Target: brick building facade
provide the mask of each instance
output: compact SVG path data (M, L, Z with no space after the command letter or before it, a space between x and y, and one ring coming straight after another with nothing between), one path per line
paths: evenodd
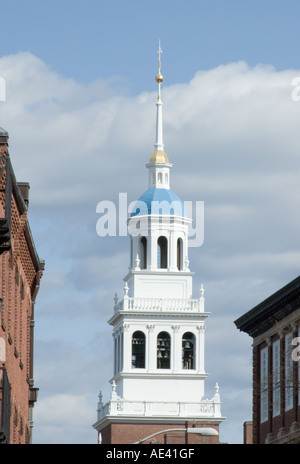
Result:
M300 319L300 277L298 277L241 317L235 323L238 329L247 333L253 338L253 444L265 444L300 443L300 365L299 361Z
M103 444L173 444L219 444L219 424L206 423L202 421L180 421L172 424L171 421L159 421L154 418L150 421L139 421L135 418L132 422L127 421L123 423L119 421L111 422L101 431L102 441ZM214 436L212 433L212 428L217 432ZM207 434L203 433L207 429Z
M17 183L10 159L8 148L8 133L0 127L0 443L17 444L26 444L31 442L32 416L32 408L37 398L37 390L34 386L33 374L34 305L44 266L36 251L27 218L29 183Z

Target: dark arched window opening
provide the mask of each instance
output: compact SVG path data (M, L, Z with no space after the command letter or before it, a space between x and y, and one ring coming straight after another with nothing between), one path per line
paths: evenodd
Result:
M180 237L177 241L177 266L178 270L182 270L183 268L183 243L181 238Z
M140 331L137 331L133 333L132 338L132 368L145 368L145 337L144 333Z
M161 332L158 334L157 341L157 368L160 369L169 369L170 367L170 335L166 332Z
M185 369L194 369L195 367L195 335L189 332L187 332L183 335L182 340L182 368Z
M146 237L142 237L140 241L140 249L141 247L140 254L140 268L142 269L146 269L147 267L147 241Z
M167 250L168 244L166 237L162 236L158 238L157 247L157 267L162 269L166 269L168 265L168 254Z

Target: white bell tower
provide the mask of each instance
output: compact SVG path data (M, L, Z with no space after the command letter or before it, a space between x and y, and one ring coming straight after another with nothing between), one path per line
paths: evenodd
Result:
M148 188L136 203L127 223L130 237L130 260L129 271L124 280L124 295L120 302L115 294L114 313L108 322L113 328L114 352L114 372L111 380L112 390L110 400L105 404L99 400L97 421L94 425L104 443L132 443L146 435L145 426L155 425L163 430L193 421L212 425L217 430L222 419L218 386L212 399L204 399L204 382L207 375L204 368L205 330L205 321L208 315L204 308L204 290L201 284L193 298L193 273L189 270L188 239L190 219L185 216L184 203L170 188L170 170L172 166L164 150L163 135L161 85L163 78L161 71L161 49L159 45L159 71L156 77L158 87L155 149L147 165L149 172ZM122 425L126 424L126 433L121 433Z

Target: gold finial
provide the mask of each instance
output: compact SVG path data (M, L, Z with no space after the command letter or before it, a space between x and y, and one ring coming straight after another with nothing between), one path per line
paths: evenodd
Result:
M158 84L159 82L159 84L163 82L163 77L161 73L161 58L162 50L160 45L160 41L159 39L159 44L158 53L159 57L158 61L158 65L159 71L155 79Z

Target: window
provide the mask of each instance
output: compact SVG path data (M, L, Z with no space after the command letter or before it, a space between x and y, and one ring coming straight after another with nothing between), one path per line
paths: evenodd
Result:
M170 335L166 332L161 332L158 334L157 341L157 368L160 369L169 369L170 367Z
M158 183L161 184L162 182L162 174L160 171L158 174Z
M280 414L280 340L276 340L273 344L272 354L273 368L272 378L273 388L273 417L274 417Z
M182 340L182 368L185 369L194 369L195 367L194 359L195 359L195 335L189 332L187 332L183 335Z
M23 420L21 417L20 424L19 434L22 435L23 435L24 431L24 427Z
M142 269L146 269L147 267L147 241L146 237L142 237L140 241L140 268Z
M18 422L19 418L17 409L15 406L14 413L14 419L13 417L14 422L14 426L17 426L18 424Z
M182 256L183 247L183 243L181 238L180 237L177 241L177 266L178 270L182 270L183 268L182 264L183 260L183 254Z
M267 347L263 349L262 349L260 353L260 390L261 396L260 400L261 404L260 403L261 409L260 407L261 417L261 422L265 422L268 418L268 349Z
M161 269L165 269L167 268L168 256L167 250L168 244L166 237L162 236L158 238L157 255L157 267Z
M19 281L20 277L18 268L16 265L15 272L15 281L16 285L19 285Z
M23 279L21 279L21 284L20 291L22 300L23 299L25 298L25 289Z
M145 368L145 337L144 333L140 331L137 331L133 333L132 338L132 368Z
M285 336L285 410L290 410L293 406L293 370L292 347L292 340L294 334L290 333Z

